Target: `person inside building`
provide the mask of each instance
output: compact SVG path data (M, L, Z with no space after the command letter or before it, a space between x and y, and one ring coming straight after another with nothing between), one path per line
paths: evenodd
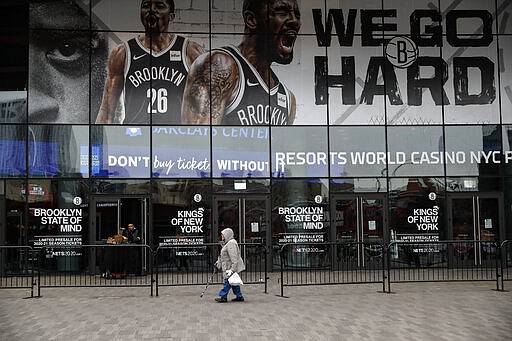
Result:
M104 88L102 102L95 123L102 124L119 123L132 124L136 123L171 124L181 123L181 106L186 77L190 66L197 56L204 52L203 48L198 44L182 36L168 32L169 24L175 19L175 5L173 0L141 0L140 17L145 33L134 38L120 45L111 52L108 64L108 73ZM121 98L123 98L124 115L119 115L117 109Z
M182 119L183 124L209 124L234 125L289 125L293 123L296 113L296 100L294 94L281 82L271 67L271 63L290 64L293 58L294 45L301 25L299 8L296 0L243 0L243 17L245 25L243 40L238 46L226 46L200 56L192 65L183 96ZM257 108L266 108L258 113Z
M127 266L126 266L128 273L139 275L141 274L141 253L142 249L138 246L134 245L133 246L129 246L127 250L128 254L127 260L128 262ZM129 223L127 231L125 229L126 242L129 244L141 244L142 240L138 230L133 223Z
M224 277L223 287L219 293L219 297L215 298L215 302L223 303L227 302L227 297L230 290L232 289L236 297L232 299L232 301L239 302L243 302L245 299L241 291L240 285L230 285L229 278L235 273L239 273L245 270L245 265L241 257L241 252L238 244L234 236L234 231L230 228L226 228L221 231L221 243L222 247L216 265L219 270L222 270Z

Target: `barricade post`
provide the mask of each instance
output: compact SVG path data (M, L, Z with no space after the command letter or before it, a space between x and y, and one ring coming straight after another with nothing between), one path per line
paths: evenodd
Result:
M35 275L38 271L37 266L37 256L35 253L33 248L29 246L22 246L4 245L0 247L0 289L30 289L30 297L34 298Z

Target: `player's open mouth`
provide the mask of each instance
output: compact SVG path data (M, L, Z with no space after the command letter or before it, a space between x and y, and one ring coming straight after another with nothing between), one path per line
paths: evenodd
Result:
M155 26L157 23L158 22L158 18L154 15L153 14L149 14L146 18L147 24L150 26Z
M288 51L292 50L297 37L297 32L291 31L287 32L287 33L280 35L280 44L282 48Z

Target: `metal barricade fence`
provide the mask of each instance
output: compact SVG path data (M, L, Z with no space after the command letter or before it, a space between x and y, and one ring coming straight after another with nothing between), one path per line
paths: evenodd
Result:
M149 245L131 244L103 244L101 245L78 245L74 246L50 245L42 247L39 252L38 297L42 288L73 287L150 287L150 293L153 297L153 253Z
M207 283L213 275L211 284L221 284L223 281L223 274L216 270L214 265L217 260L220 251L220 247L219 243L206 243L197 245L183 244L168 246L160 246L156 249L154 257L154 267L156 291L156 295L159 296L159 287L168 286L203 285ZM239 243L246 269L241 275L244 284L263 284L265 292L267 292L267 278L266 249L263 244L251 243Z
M280 256L281 296L284 297L284 287L316 285L351 284L366 284L377 283L382 285L382 290L385 291L385 269L383 261L385 248L381 242L322 242L320 243L290 243L282 244L279 252Z
M506 281L512 281L512 240L504 240L500 245L501 264L500 267L501 290L505 290L504 283Z
M35 277L38 272L37 252L31 246L0 246L0 289L30 289L30 297L34 297Z
M387 245L387 276L388 292L391 293L391 283L430 282L481 281L496 281L496 289L499 290L498 275L500 254L498 248L498 244L494 242L477 240L451 240L447 241L403 242L393 241Z

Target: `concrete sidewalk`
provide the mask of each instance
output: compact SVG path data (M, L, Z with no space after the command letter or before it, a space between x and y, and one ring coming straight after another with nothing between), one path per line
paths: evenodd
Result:
M285 293L289 298L280 297L280 288L276 281L270 280L268 294L263 293L263 285L245 285L242 289L246 298L244 303L232 302L220 304L214 301L220 285L210 286L203 299L199 297L204 286L172 287L161 287L159 297L150 297L148 289L134 288L79 288L45 289L41 298L21 298L30 295L21 290L0 290L0 340L222 340L451 340L512 340L512 292L495 292L492 283L433 283L393 284L393 294L382 293L380 285L351 285L292 287L285 288Z

